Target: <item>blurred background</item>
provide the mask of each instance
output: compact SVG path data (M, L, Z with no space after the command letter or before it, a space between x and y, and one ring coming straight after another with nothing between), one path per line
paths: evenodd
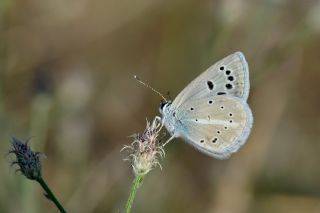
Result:
M57 212L53 205L43 197L40 186L15 173L15 169L9 166L13 156L7 156L11 134L23 139L31 138L31 144L34 149L45 153L47 158L43 160L43 176L69 212L86 213L121 212L126 201L133 176L130 165L122 160L127 156L119 150L132 141L127 136L144 130L147 117L150 121L158 114L159 96L137 83L133 78L135 74L163 93L169 92L173 98L193 79L215 62L236 51L243 51L250 66L251 88L249 102L255 119L252 132L245 146L228 160L220 161L204 155L178 139L166 146L166 158L161 162L163 169L157 168L148 174L137 196L133 212L172 213L182 212L231 213L277 213L320 212L320 83L319 59L320 39L320 1L278 0L255 1L251 0L121 0L68 0L32 0L24 1L0 0L0 8L0 212L22 212L26 213L45 212Z

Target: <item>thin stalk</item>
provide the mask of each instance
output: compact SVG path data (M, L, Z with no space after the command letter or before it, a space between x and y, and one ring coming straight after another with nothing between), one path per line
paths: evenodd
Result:
M46 183L42 178L41 176L37 181L42 187L47 194L47 198L51 200L56 206L60 211L62 213L66 213L66 212L63 207L59 202L53 193L50 189L48 185Z
M132 186L130 192L129 197L127 201L124 213L130 213L132 206L137 190L140 186L143 180L144 176L142 175L136 175L134 181L133 179Z

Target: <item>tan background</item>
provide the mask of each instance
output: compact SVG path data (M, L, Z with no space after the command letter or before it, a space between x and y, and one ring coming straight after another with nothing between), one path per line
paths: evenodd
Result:
M42 151L48 156L43 162L43 175L69 212L84 213L120 212L123 208L133 176L129 165L122 161L126 154L118 152L124 145L131 142L127 135L144 130L145 118L151 119L158 114L159 97L136 82L132 76L136 74L165 94L169 91L172 97L176 96L191 80L216 61L237 50L244 52L250 66L251 86L249 101L254 117L254 125L248 143L229 160L221 161L205 156L180 140L175 140L166 149L166 157L161 163L164 170L157 168L148 175L138 193L133 212L146 213L204 212L209 213L281 213L320 212L320 83L319 59L320 39L320 1L278 0L252 1L240 0L174 0L68 0L34 0L22 1L0 0L0 139L0 212L57 212L51 204L43 198L40 186L19 176L8 166L13 156L6 156L10 134L25 139L32 136L31 143L36 150Z

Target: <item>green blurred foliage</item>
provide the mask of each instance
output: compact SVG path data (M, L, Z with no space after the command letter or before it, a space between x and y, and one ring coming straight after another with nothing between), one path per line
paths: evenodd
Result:
M143 130L146 116L150 121L157 114L160 98L149 90L142 87L132 78L135 74L165 94L169 91L173 98L193 79L213 63L234 51L243 51L250 66L251 86L249 101L255 120L251 135L246 145L228 160L220 161L201 154L178 139L166 147L166 157L162 163L163 170L156 169L147 176L134 205L134 212L174 213L179 212L237 213L258 212L320 212L320 154L320 102L319 95L320 2L315 0L302 1L276 0L255 1L251 0L186 0L168 1L164 0L114 1L82 0L74 1L38 0L20 1L0 0L0 148L2 159L0 163L0 212L56 212L52 204L45 199L39 186L14 173L14 169L8 167L11 157L6 155L9 145L10 134L24 139L32 136L31 143L34 149L44 152L48 158L43 160L43 175L69 212L85 213L94 212L121 212L125 203L133 175L129 165L122 161L126 154L119 152L123 145L131 142L127 136Z

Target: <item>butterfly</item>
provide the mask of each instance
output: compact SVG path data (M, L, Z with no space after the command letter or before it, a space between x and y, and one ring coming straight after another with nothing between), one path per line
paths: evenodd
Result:
M193 146L201 152L213 157L220 159L225 159L229 158L231 154L238 151L241 146L245 143L250 133L253 122L253 118L251 110L247 103L250 85L249 78L249 70L248 65L244 56L241 52L235 52L214 64L201 74L184 88L173 101L162 101L160 105L161 122L172 136L165 144L174 138L181 138Z

